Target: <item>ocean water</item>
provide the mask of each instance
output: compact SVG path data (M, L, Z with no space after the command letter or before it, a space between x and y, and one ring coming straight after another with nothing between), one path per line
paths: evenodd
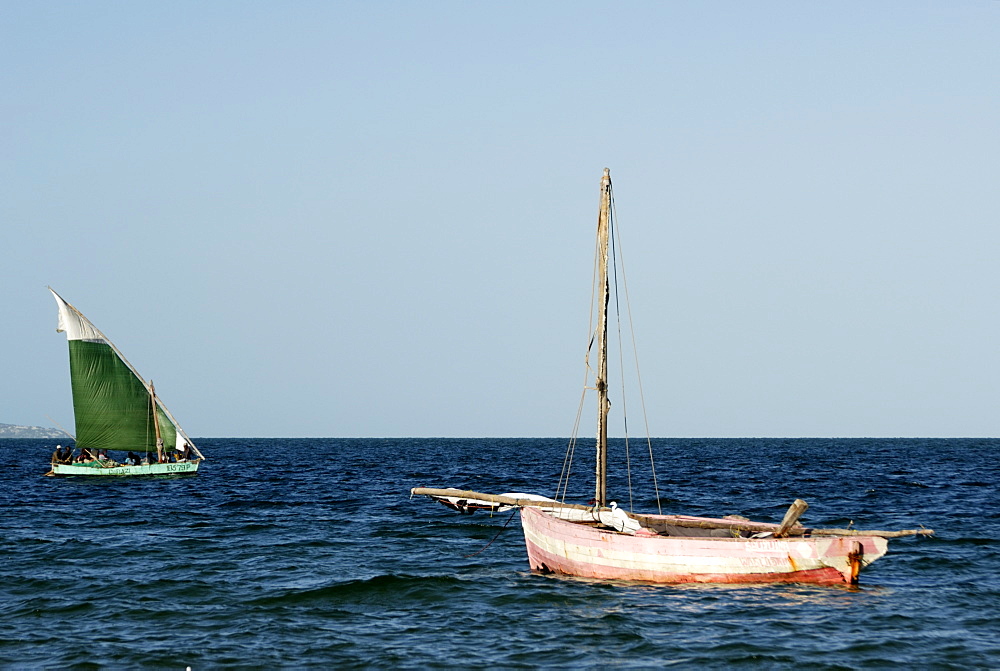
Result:
M739 586L601 583L532 574L528 568L518 519L508 513L460 515L424 497L409 498L411 486L452 486L490 492L553 493L567 442L561 439L203 439L196 442L209 459L197 476L156 479L43 478L54 441L8 440L0 442L0 667L13 669L220 668L708 668L738 667L848 669L907 666L944 669L1000 668L1000 439L658 439L653 443L663 512L715 515L737 514L777 522L793 499L802 498L811 504L803 519L808 525L886 529L931 527L936 537L893 539L888 555L863 571L859 589L802 585ZM656 510L649 476L633 475L635 510ZM578 500L588 497L590 449L580 447L577 456ZM622 476L610 483L622 506L630 506L625 480ZM630 459L637 474L645 458L645 444L632 443ZM615 441L613 459L622 459L621 441Z

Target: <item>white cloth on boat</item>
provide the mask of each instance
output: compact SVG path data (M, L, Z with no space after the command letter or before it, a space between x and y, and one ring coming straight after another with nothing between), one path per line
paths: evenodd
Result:
M609 503L610 511L602 510L597 514L601 523L618 531L629 534L633 534L641 528L640 523L628 516L626 512L618 507L616 502Z

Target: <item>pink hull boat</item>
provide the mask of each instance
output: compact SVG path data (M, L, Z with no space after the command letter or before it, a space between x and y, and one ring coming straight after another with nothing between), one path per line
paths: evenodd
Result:
M530 567L535 571L591 578L670 583L703 582L736 583L774 582L803 582L823 584L855 584L860 568L883 556L887 549L887 539L879 537L855 536L846 537L738 538L647 536L631 535L604 528L562 520L532 507L523 507L520 513Z
M497 511L519 507L530 568L535 571L594 579L674 583L702 582L729 583L800 582L823 584L857 584L860 569L886 554L888 537L934 534L932 530L862 531L851 529L807 529L796 522L809 504L797 498L780 524L753 522L738 516L720 519L673 515L644 515L627 513L607 496L608 436L608 373L609 239L612 228L612 202L610 172L606 168L602 178L593 292L598 323L588 343L587 367L589 380L592 350L596 348L595 383L584 385L585 390L597 390L598 429L595 444L595 491L588 506L564 502L576 441L575 428L554 499L526 494L495 495L460 489L412 488L411 494L427 495L459 512L472 513L477 510Z

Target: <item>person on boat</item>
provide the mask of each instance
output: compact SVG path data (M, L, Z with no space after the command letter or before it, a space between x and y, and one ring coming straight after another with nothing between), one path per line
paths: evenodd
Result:
M86 448L81 448L80 453L74 461L77 463L90 463L94 461L94 457L90 451Z
M138 456L133 452L129 451L124 462L127 465L138 465L140 460Z

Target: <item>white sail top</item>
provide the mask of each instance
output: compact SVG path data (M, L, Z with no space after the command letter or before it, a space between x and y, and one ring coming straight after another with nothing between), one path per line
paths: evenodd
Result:
M58 304L58 315L57 332L65 332L68 340L79 340L109 344L105 336L88 320L77 310L49 287L49 289Z

